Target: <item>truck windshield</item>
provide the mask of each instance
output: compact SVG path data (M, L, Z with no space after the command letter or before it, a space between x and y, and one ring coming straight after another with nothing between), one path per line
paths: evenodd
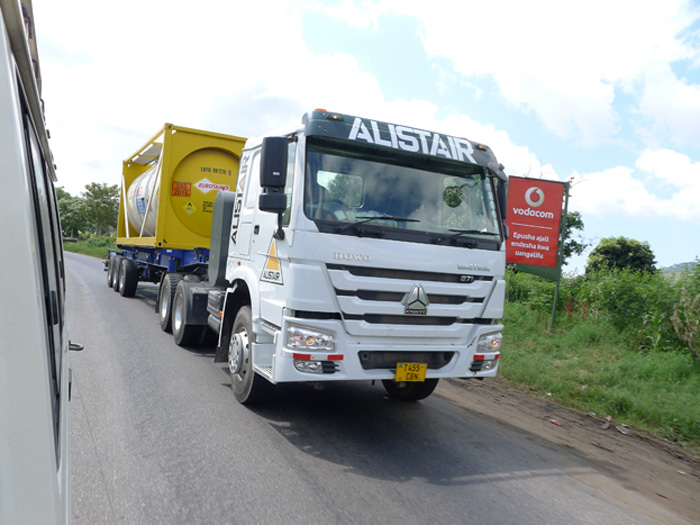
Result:
M385 237L409 241L481 246L484 242L498 250L501 240L492 180L482 166L420 160L419 156L404 163L397 163L397 158L342 153L336 150L309 145L305 178L304 210L307 217L315 221L321 232Z

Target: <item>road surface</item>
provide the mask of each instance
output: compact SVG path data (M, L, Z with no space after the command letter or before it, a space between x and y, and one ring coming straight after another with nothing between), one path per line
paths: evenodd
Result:
M389 524L593 524L691 523L670 511L642 498L559 445L509 426L454 401L459 387L445 385L424 402L404 403L388 399L380 383L330 383L323 392L306 385L279 385L273 402L265 408L249 409L235 402L226 365L213 362L213 349L185 349L175 346L171 335L160 330L155 311L156 286L141 284L134 298L123 298L107 287L101 260L66 253L70 339L86 346L84 352L72 353L72 511L74 524L192 524L196 523Z

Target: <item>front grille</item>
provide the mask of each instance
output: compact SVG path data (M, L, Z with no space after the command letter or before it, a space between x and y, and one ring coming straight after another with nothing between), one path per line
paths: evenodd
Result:
M293 316L297 318L304 319L313 319L322 320L335 319L340 320L341 318L340 314L335 312L321 312L307 311L297 310L293 312Z
M362 300L369 301L401 302L406 294L397 292L372 291L368 290L356 290L358 291L336 289L335 291L338 296L352 296L357 297ZM447 304L458 305L466 303L484 303L484 298L471 297L462 295L448 295L428 294L428 298L431 304Z
M397 363L405 362L416 363L427 363L429 369L433 370L442 368L450 362L454 356L454 352L421 352L399 351L360 351L358 355L361 365L365 370L378 369L396 369Z
M363 267L333 264L327 264L328 270L339 270L348 272L355 276L408 280L413 281L442 282L450 282L463 284L478 281L493 281L493 276L483 276L464 274L449 274L434 272L428 272L379 268Z
M347 320L364 321L370 324L414 325L448 326L454 324L458 318L455 317L443 317L412 315L401 316L399 315L392 315L372 314L358 315L344 314L343 318Z
M463 332L459 326L481 318L486 302L494 287L494 277L465 274L456 274L386 268L356 266L341 264L328 264L327 269L339 306L340 318L346 322L346 329L355 336L365 333L378 333L382 325L407 328L423 326L440 327L454 326L454 332ZM418 315L421 311L428 315Z

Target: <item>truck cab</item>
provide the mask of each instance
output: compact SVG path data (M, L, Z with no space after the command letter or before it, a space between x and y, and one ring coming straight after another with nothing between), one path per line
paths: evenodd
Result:
M482 378L496 375L500 351L505 282L505 190L507 178L488 146L462 138L321 110L306 114L298 128L278 137L249 139L241 157L235 197L231 196L231 229L226 242L225 293L214 289L209 311L220 334L217 360L228 360L235 396L245 404L265 397L274 383L344 380L381 380L390 395L404 399L422 399L432 392L440 378Z

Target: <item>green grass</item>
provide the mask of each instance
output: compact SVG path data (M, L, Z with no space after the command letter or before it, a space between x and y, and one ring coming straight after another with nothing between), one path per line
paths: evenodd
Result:
M64 242L64 250L69 252L78 253L100 258L107 258L109 249L117 249L115 237L96 237L92 236L85 239L78 240L78 242Z
M634 347L634 338L627 332L621 331L607 319L584 319L579 316L561 315L554 333L548 333L550 316L544 312L534 310L521 303L507 303L505 312L503 356L499 371L506 379L544 394L550 393L553 399L565 405L587 412L594 412L602 417L610 415L617 421L647 430L658 436L700 449L700 362L693 354L674 351L645 351Z

